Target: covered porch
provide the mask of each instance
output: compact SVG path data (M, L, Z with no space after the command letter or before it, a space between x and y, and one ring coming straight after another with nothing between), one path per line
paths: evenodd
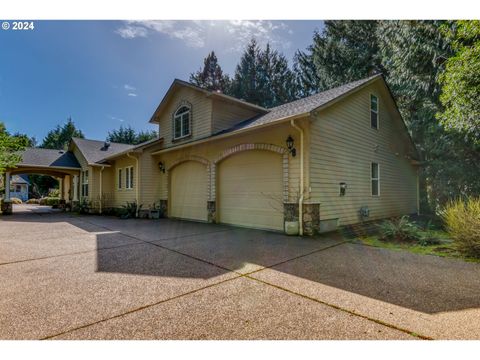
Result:
M13 209L12 204L10 188L11 179L13 175L22 174L31 174L48 175L53 177L59 181L59 195L61 204L65 204L79 201L79 178L81 167L73 153L66 151L34 148L30 148L21 153L22 161L14 168L6 169L5 173L2 175L5 186L5 192L1 207L1 215L7 215L12 214Z

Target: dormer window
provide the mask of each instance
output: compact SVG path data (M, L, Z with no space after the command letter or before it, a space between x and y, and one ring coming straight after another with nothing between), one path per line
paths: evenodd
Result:
M173 138L174 140L183 138L188 137L191 133L191 111L190 107L186 106L181 106L174 114L173 125L174 129L173 134Z

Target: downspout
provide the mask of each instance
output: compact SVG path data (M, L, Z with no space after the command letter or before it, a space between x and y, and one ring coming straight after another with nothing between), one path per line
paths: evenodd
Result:
M290 123L292 127L294 127L300 134L300 194L298 202L299 210L299 235L303 237L303 212L304 190L304 132L302 128L295 124L295 119L292 119Z
M136 212L136 216L138 219L139 211L139 190L140 186L139 181L140 177L138 161L138 158L130 155L130 152L127 152L127 157L134 159L135 159L136 165L136 179L135 183L136 199L137 205Z
M102 166L100 171L100 175L99 182L100 182L99 187L100 198L99 202L100 204L99 213L102 214L103 200L103 192L102 188L103 178L102 174L105 167L103 166Z

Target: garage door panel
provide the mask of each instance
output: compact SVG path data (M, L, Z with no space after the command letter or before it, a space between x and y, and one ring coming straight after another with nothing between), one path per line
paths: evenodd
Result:
M171 189L170 212L172 217L194 220L198 220L207 221L207 171L206 166L198 162L193 161L189 161L176 166L171 172Z
M282 156L276 153L263 151L247 151L232 156L226 159L219 165L218 180L218 188L219 222L243 226L279 230L283 230L283 186L282 181L283 177Z

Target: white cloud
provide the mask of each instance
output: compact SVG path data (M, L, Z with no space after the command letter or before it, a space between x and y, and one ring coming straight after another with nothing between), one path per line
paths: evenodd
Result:
M202 48L207 46L210 41L216 42L221 41L228 44L234 44L225 50L235 51L239 51L243 50L246 44L254 37L262 47L268 42L275 47L286 49L292 44L288 39L292 36L293 32L286 23L278 21L256 20L209 21L183 21L162 20L158 21L126 21L116 32L124 38L131 39L139 37L145 37L157 33L165 35L173 39L177 39L183 41L187 47Z
M107 115L108 118L112 120L115 120L120 122L124 122L125 120L121 118L119 118L115 116L111 115Z
M133 97L137 97L137 94L135 93L128 93L128 96Z
M132 91L136 90L136 88L128 84L124 84L124 89L128 91Z
M146 37L148 32L145 28L137 26L126 26L116 30L116 34L117 33L123 38L130 39L138 37Z

